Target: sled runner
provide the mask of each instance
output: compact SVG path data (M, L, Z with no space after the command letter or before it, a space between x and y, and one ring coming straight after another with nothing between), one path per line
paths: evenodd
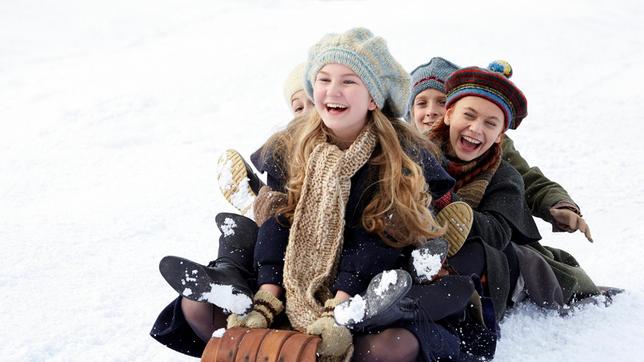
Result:
M237 361L288 362L315 362L317 349L320 342L319 337L290 330L263 329L235 328L229 328L221 338L211 338L204 351L201 358L201 362L233 362Z

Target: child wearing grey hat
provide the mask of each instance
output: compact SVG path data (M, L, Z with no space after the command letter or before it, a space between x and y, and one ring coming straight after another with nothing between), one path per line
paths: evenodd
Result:
M440 166L429 144L400 119L409 95L409 76L390 54L383 39L361 27L341 34L329 34L311 48L305 72L305 88L316 107L307 117L300 117L267 142L265 156L257 163L259 171L267 173L268 186L285 195L285 202L261 224L257 233L248 233L252 227L246 218L230 217L238 225L233 236L238 239L255 234L257 240L237 240L237 244L254 244L256 277L250 285L259 285L248 314L231 314L227 326L270 327L277 318L285 315L294 329L323 337L317 353L324 360L348 359L353 351L353 337L348 327L335 323L334 308L348 297L366 291L368 312L387 331L377 335L356 335L356 354L378 358L392 356L401 361L461 357L461 342L453 331L427 318L428 312L420 307L439 308L448 315L462 313L475 290L468 276L460 281L460 294L446 284L440 288L438 297L412 286L409 274L399 268L410 246L422 244L444 233L428 207L430 197L439 198L452 187L453 181ZM202 299L191 289L191 294L183 293L156 322L163 333L154 333L155 337L172 348L188 353L180 341L202 340L222 325L222 311ZM219 262L197 268L204 271L203 279L218 273ZM175 282L173 288L181 293L187 285ZM187 304L193 307L190 314L183 314ZM199 279L199 289L211 284ZM400 328L388 328L394 318ZM397 353L392 351L394 346L405 346ZM226 218L220 218L226 228L230 228Z
M530 166L515 147L513 141L506 133L502 145L503 159L507 160L522 176L525 186L525 195L527 204L531 208L532 214L552 224L553 231L558 232L562 231L573 232L578 230L582 232L588 240L592 242L590 228L582 217L579 207L572 199L563 187L546 177L538 167ZM408 101L405 116L406 120L412 123L422 134L427 134L437 122L442 122L446 109L446 100L445 83L448 77L455 71L459 69L457 65L441 57L434 57L427 63L419 66L411 72L411 78L410 97ZM511 75L512 69L506 61L495 61L490 64L490 68L507 75Z
M428 145L397 117L402 116L409 89L409 75L391 55L384 40L361 27L339 34L328 34L310 49L304 77L305 90L316 106L303 122L294 122L287 130L276 135L267 142L266 153L258 169L267 172L270 189L286 193L286 203L278 209L276 217L270 217L261 224L255 251L259 290L253 310L246 316L231 315L228 326L269 326L275 316L264 318L267 299L277 314L285 307L286 316L294 329L321 336L322 340L318 352L321 357L337 360L351 356L353 338L349 329L336 323L333 317L335 307L349 297L365 290L373 277L389 269L396 269L403 247L436 237L443 233L427 206L427 186L438 197L452 186L430 151L424 147ZM405 284L401 282L385 294L395 300L411 282ZM276 297L285 292L286 303L278 303L264 292ZM406 272L394 271L394 278L405 278ZM367 262L378 259L379 263Z

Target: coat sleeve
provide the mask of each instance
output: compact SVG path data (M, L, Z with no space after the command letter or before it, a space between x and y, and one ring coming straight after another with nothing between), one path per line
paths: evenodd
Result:
M540 235L524 199L523 183L519 174L507 162L502 162L489 184L479 205L474 212L474 221L468 239L478 239L499 250L503 250L511 241L526 243L540 240Z
M287 219L281 216L276 217L272 217L267 220L260 226L254 252L255 267L257 271L257 279L258 285L267 284L274 284L282 286L283 280L284 258L289 237L290 227ZM285 184L285 175L279 163L271 152L263 152L263 147L251 155L251 160L257 169L261 172L267 172L267 185L273 190L283 192Z
M257 272L257 281L258 285L267 284L283 285L283 279L284 259L289 237L290 228L285 218L280 216L277 218L271 217L260 226L254 252L255 267Z
M506 135L503 141L503 159L511 164L520 174L523 179L525 187L525 197L527 204L533 215L538 217L552 224L553 219L550 214L549 209L558 202L562 201L570 203L578 207L577 205L562 186L546 177L538 167L531 167L515 148L512 140Z

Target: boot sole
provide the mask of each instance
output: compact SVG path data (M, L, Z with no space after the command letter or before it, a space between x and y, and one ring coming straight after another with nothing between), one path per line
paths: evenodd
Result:
M408 270L412 271L411 273L414 283L421 284L427 283L441 270L436 270L436 274L432 275L427 275L428 270L421 270L420 274L416 267L417 258L424 259L433 256L439 256L441 264L447 259L449 245L448 241L443 238L437 238L427 241L425 245L418 247L412 252L412 256L409 261L409 265ZM417 251L419 255L415 255Z
M388 284L385 290L381 291L381 281L385 271L377 275L370 281L363 298L365 302L365 312L362 320L358 322L350 321L345 325L349 328L357 330L363 330L367 329L371 326L373 317L378 318L379 314L386 313L396 303L407 295L412 285L412 279L409 273L400 269L395 270L397 279L395 284ZM338 305L348 304L349 300Z
M253 217L253 213L252 208L253 202L257 195L252 189L250 183L250 179L248 173L249 169L248 166L242 157L237 151L229 149L224 152L220 157L218 161L219 172L218 173L218 185L225 199L232 205L239 210L242 215Z
M436 219L439 224L448 227L445 233L442 237L448 241L449 248L448 251L448 257L455 255L461 248L468 236L472 226L473 218L473 212L470 206L464 202L458 201L448 205L440 211L436 217Z
M170 286L177 292L184 297L191 300L199 302L207 302L215 305L225 310L231 311L238 314L243 314L250 310L252 303L252 297L248 291L241 290L232 285L213 277L212 272L208 271L206 266L187 259L174 256L165 256L160 262L159 269L163 277Z

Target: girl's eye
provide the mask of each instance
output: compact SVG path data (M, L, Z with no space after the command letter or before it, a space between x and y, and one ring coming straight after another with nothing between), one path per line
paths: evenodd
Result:
M303 111L303 107L301 106L296 108L295 107L294 113L296 113L296 114L301 112Z
M473 114L468 112L469 113L466 113L464 114L467 119L473 119L476 117Z
M444 99L439 100L438 102L441 106L445 106L446 104L446 100Z
M321 78L317 78L317 81L322 82L329 82L329 78L323 77L319 77Z
M356 84L356 82L352 80L344 80L344 82L342 83L347 84Z
M496 126L496 122L492 121L488 121L490 120L486 121L486 125L488 125L490 127L494 127Z
M418 106L424 106L426 105L426 101L422 100L420 100L416 102L415 105Z

